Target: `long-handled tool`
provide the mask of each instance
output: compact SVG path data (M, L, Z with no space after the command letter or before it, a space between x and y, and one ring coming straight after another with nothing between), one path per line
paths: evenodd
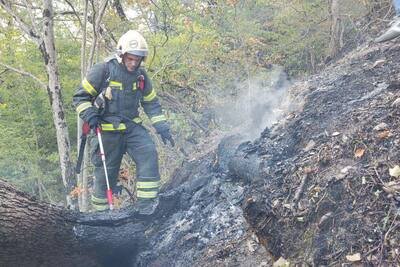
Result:
M113 210L112 189L111 191L108 175L107 169L105 156L103 144L101 135L101 131L100 127L97 127L96 129L96 133L98 138L100 150L101 158L103 163L103 167L105 172L107 188L107 198L110 209L111 210Z
M87 136L88 135L90 131L90 127L88 123L86 122L84 122L82 126L82 133L80 139L81 139L80 144L77 163L76 168L76 173L79 174L81 170L81 167L83 159L85 147Z

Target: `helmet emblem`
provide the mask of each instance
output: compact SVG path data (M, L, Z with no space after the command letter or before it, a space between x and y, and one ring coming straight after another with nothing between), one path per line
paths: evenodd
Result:
M137 40L130 40L129 42L129 46L132 50L133 49L137 48L138 44Z

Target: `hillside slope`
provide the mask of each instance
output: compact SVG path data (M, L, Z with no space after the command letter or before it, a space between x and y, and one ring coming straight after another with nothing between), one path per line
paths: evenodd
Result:
M252 142L243 142L240 136L219 137L207 142L208 148L202 150L202 155L193 157L184 162L162 189L160 205L154 215L141 217L130 207L105 213L79 214L46 205L24 195L28 204L22 206L23 211L12 217L15 205L23 203L16 198L21 193L0 182L0 211L6 219L33 221L32 229L49 229L48 225L53 225L54 232L61 231L64 235L42 232L46 237L45 242L40 242L25 229L26 239L15 241L24 224L16 224L8 228L2 227L0 247L6 247L15 254L0 253L0 262L7 266L54 266L54 262L81 262L83 266L88 266L81 259L103 266L270 266L286 266L289 261L292 265L331 266L356 263L368 266L400 266L400 179L393 169L400 162L400 120L400 77L399 73L400 45L391 43L382 45L367 45L352 52L320 73L294 84L289 90L292 108L282 119L262 132L260 137ZM41 216L45 223L35 223L35 216L28 216L32 210L46 212L47 216ZM52 245L52 255L67 255L66 260L46 255L49 250L37 244ZM62 214L62 219L56 223L48 220L52 214ZM71 248L76 248L75 253L71 253Z
M299 104L294 112L287 114L286 118L263 132L260 138L250 145L257 148L255 152L260 159L262 181L253 183L247 188L244 207L246 218L256 232L259 238L274 256L284 258L293 263L306 263L318 266L354 262L377 265L400 265L400 197L400 179L390 175L389 170L400 163L400 91L400 44L389 43L381 45L367 45L352 52L320 73L295 84L291 89L292 100Z

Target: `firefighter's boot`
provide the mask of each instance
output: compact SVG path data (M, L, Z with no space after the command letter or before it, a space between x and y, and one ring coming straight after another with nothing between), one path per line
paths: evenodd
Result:
M159 200L158 198L148 199L141 199L139 198L136 203L136 209L140 215L151 215L155 213L159 204Z

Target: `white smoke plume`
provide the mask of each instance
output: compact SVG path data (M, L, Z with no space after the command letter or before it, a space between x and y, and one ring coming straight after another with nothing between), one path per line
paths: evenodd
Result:
M286 96L290 83L285 72L283 71L282 67L275 66L267 73L252 75L250 74L248 78L236 83L236 87L232 89L232 94L224 97L223 101L219 102L216 108L216 114L217 120L222 127L233 133L238 133L242 135L246 138L253 139L257 138L266 127L269 127L279 119L283 112L287 107L287 100Z

